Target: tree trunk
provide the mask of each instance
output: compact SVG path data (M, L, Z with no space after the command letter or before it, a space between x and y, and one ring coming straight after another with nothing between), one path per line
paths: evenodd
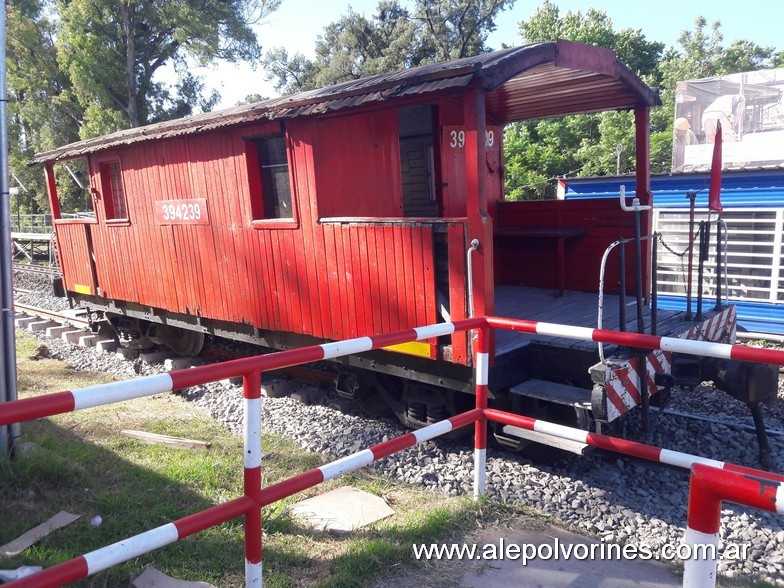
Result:
M134 8L131 2L120 2L119 7L122 19L123 32L125 36L126 44L126 59L127 95L127 104L125 109L128 116L129 122L131 127L137 127L141 125L138 109L137 98L138 92L136 76L136 50L134 32Z

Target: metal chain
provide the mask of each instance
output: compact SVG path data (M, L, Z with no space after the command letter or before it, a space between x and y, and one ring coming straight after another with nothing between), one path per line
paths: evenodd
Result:
M678 257L682 258L688 253L689 249L689 245L687 245L683 252L679 253L674 250L671 246L666 243L662 234L660 233L659 239L661 243L669 252ZM698 229L693 232L691 241L694 242L699 233Z
M666 243L662 234L659 232L659 241L668 251L680 259L680 266L681 278L683 286L684 294L688 295L687 281L686 277L687 271L685 265L684 258L690 249L688 243L683 252L679 253L674 250L671 246ZM690 241L694 242L699 233L698 228L694 232Z

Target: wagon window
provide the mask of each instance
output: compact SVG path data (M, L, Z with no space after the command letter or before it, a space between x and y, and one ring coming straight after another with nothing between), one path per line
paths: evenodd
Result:
M90 182L88 162L86 158L78 158L54 163L52 167L54 182L55 196L59 205L60 219L76 219L93 220L95 216L90 189Z
M276 135L253 140L252 142L256 150L261 183L261 195L254 195L254 219L293 219L292 200L289 171L287 143L284 135Z
M123 220L128 219L126 203L123 187L120 161L100 163L100 173L106 218L108 220Z

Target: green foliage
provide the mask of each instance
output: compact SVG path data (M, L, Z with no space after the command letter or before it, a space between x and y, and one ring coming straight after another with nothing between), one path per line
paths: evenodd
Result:
M26 163L35 154L78 139L78 128L82 119L82 110L73 94L71 82L58 66L54 41L57 29L56 20L45 11L44 3L40 0L17 0L7 7L7 57L8 117L10 144L9 169L27 190L20 189L20 194L14 198L13 212L34 214L48 211L48 206L44 178L39 169L27 168ZM12 176L11 185L18 185Z
M545 0L529 20L520 22L520 33L525 43L545 42L563 39L615 50L620 60L640 75L655 75L664 47L663 43L647 40L640 29L625 29L618 31L614 30L612 21L605 12L590 8L583 12L568 11L562 18L556 4Z
M188 71L187 60L204 65L217 58L229 60L256 60L261 52L250 24L278 7L280 0L154 0L116 2L112 0L12 0L7 7L7 66L9 105L9 168L24 188L14 199L11 211L22 214L49 211L45 183L40 168L28 168L26 164L35 154L79 140L138 125L188 115L195 109L207 111L214 107L219 97L216 92L206 92L202 82ZM170 86L155 80L155 74L169 64L178 72L178 81ZM84 210L84 199L66 190L63 209Z
M719 21L708 28L705 18L696 19L693 30L682 32L679 38L680 51L670 47L666 52L662 43L647 40L640 29L614 30L612 22L606 13L591 8L581 12L568 11L563 17L555 3L545 0L529 19L519 24L524 42L540 42L564 39L604 47L615 51L620 61L626 64L648 84L660 90L663 106L652 110L650 117L650 156L651 172L658 173L670 171L675 85L677 81L772 67L784 61L783 52L775 53L773 48L760 46L750 41L735 41L728 47L723 47ZM554 179L565 176L606 175L630 173L635 167L634 118L629 112L606 112L598 115L583 115L552 121L520 123L508 127L505 133L506 179L506 194L509 199L553 198L555 191ZM585 131L581 136L570 132L570 127Z
M370 18L349 9L348 13L326 27L317 40L315 60L310 60L299 54L289 56L285 49L277 48L268 51L263 60L268 80L274 81L276 89L284 94L311 89L398 69L474 55L487 51L485 43L488 34L495 29L495 19L500 12L514 5L515 0L417 0L411 12L397 0L381 0Z
M72 81L75 92L85 110L85 124L81 133L82 137L187 115L197 106L202 110L211 108L217 100L217 94L204 97L202 83L187 71L188 59L202 66L215 59L253 61L259 57L260 50L250 25L254 12L259 17L278 7L280 0L183 0L132 2L116 2L112 0L58 0L57 5L61 21L58 43L58 61ZM180 77L174 88L154 81L155 75L163 66L172 64ZM99 109L119 112L125 120L111 114L98 113Z

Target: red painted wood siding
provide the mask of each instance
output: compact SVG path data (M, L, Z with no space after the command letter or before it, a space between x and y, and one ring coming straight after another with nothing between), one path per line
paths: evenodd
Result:
M55 232L59 245L58 252L60 265L66 289L74 291L80 286L89 288L91 293L96 293L88 245L87 231L96 226L91 224L66 222L67 223L55 223Z
M314 150L315 177L318 189L318 217L403 217L402 190L397 115L395 109L375 112L315 120L306 123L311 133L311 140Z
M632 213L622 211L617 200L549 200L551 201L499 202L496 223L497 231L507 227L543 227L556 228L577 227L586 229L585 235L565 240L565 285L567 289L593 292L598 290L601 258L608 245L622 237L632 237L634 233L634 221ZM543 237L495 237L495 263L497 284L515 284L545 288L557 288L556 239ZM609 259L606 273L605 292L618 293L618 261L617 248ZM626 253L627 269L627 292L634 292L634 245L628 245Z
M434 245L432 225L413 223L356 222L348 223L319 222L317 205L322 195L317 161L318 129L312 122L290 122L287 126L291 144L290 165L293 197L297 199L299 215L297 228L261 228L253 226L244 138L278 131L279 125L273 123L151 142L118 150L130 220L107 224L99 204L99 223L91 225L100 293L112 299L133 301L147 306L251 325L264 329L297 333L334 340L402 329L436 322ZM69 252L62 259L69 289L90 276L84 224L58 225L61 250ZM208 225L161 225L155 222L154 201L205 198L210 221ZM379 191L391 183L379 176L374 181ZM91 179L101 198L99 178L95 173Z

